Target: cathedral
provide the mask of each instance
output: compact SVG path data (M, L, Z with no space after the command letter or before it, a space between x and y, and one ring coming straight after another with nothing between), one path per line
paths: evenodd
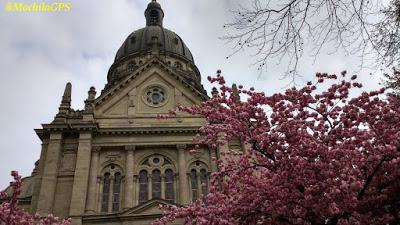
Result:
M216 152L202 146L194 154L187 151L194 146L193 138L204 122L204 118L179 112L167 119L160 119L159 116L176 110L179 105L188 106L201 103L209 98L201 83L201 76L190 51L181 38L175 33L163 27L164 13L159 3L153 0L148 5L145 11L146 26L131 33L116 53L115 59L107 74L107 83L98 95L94 87L90 87L83 111L71 109L72 83L66 84L58 112L51 123L42 124L42 128L35 130L42 143L40 157L31 176L24 178L20 205L31 212L43 215L52 214L64 218L72 218L72 225L100 225L104 224L123 225L142 225L149 224L161 215L159 205L186 205L208 192L210 174L217 169L216 162L210 159L217 157Z

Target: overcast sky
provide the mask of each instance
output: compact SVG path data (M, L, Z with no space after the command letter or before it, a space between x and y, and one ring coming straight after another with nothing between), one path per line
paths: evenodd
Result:
M42 123L50 123L57 112L66 82L72 82L72 106L76 109L82 109L90 86L95 86L98 92L104 87L108 70L120 45L131 32L144 26L145 22L143 13L149 1L143 0L71 0L71 12L59 12L7 13L4 8L7 0L2 0L0 8L0 73L1 77L0 98L1 113L0 120L1 127L0 141L1 145L0 170L0 189L4 188L10 180L9 172L16 169L24 176L30 175L35 161L39 158L41 143L33 129L40 128ZM206 80L207 75L213 75L217 69L222 69L227 81L254 87L269 94L279 91L290 81L280 79L286 65L277 65L260 76L256 68L250 66L254 59L246 52L241 52L228 60L224 58L232 52L231 46L218 38L224 34L223 24L229 22L232 15L231 11L244 2L239 0L159 0L165 13L164 26L180 35L193 54L196 64L201 72L203 83L208 91L211 89ZM352 72L356 70L357 59L336 54L322 56L313 64L311 59L303 60L300 64L301 83L311 80L315 72L337 73L344 69ZM379 88L380 76L369 77L369 71L361 70L360 74L367 89ZM19 2L34 2L20 0Z

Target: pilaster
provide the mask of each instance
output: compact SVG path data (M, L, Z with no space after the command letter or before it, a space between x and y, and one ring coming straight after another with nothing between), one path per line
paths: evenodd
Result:
M134 203L134 199L136 199L134 188L135 187L134 182L133 172L134 162L134 154L135 146L127 146L125 147L126 151L126 162L125 167L126 165L125 172L126 176L125 177L125 185L124 192L125 190L124 199L124 204L123 208L125 209L132 208Z
M90 131L81 131L79 138L76 167L75 170L73 187L72 192L72 196L69 214L72 220L72 225L78 225L82 224L81 217L84 212L87 192L88 186L89 173L91 156L92 132Z
M211 172L217 172L218 168L218 162L217 164L218 158L218 157L216 153L216 151L217 150L209 148L211 149L209 149L210 153L210 158Z
M91 156L90 168L89 181L88 192L87 197L86 208L85 212L88 213L95 213L96 209L96 202L97 176L99 159L100 151L101 147L92 147Z
M180 193L179 199L181 204L188 204L189 202L188 184L187 179L186 162L185 153L186 145L183 145L179 144L176 146L178 150L178 157L179 163L178 161L179 177L179 195Z
M53 213L53 207L57 181L58 172L62 147L62 133L60 132L50 133L50 137L47 149L48 150L42 149L42 153L45 154L44 162L42 162L43 171L42 174L40 189L37 205L37 210L35 211L41 215L45 215Z

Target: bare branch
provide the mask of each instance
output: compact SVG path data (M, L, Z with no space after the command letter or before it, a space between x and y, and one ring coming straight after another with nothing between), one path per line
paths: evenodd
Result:
M364 66L364 62L371 55L375 57L376 66L381 65L388 66L400 62L400 0L392 0L389 6L384 7L380 0L300 0L270 1L253 0L250 8L241 7L234 12L236 16L232 22L225 25L225 27L233 29L233 33L225 35L221 38L234 45L233 54L246 49L252 50L255 61L253 65L257 65L259 70L266 68L272 62L287 62L287 72L283 77L296 76L299 63L304 54L304 50L311 49L308 54L314 57L314 62L323 50L332 53L340 50L349 55L354 55L360 57L360 68Z

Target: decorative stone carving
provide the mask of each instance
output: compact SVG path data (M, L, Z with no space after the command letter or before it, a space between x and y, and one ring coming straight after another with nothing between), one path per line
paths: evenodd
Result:
M144 92L142 96L144 103L152 107L160 107L166 104L168 100L168 95L165 89L159 85L152 85L148 87L147 87Z

